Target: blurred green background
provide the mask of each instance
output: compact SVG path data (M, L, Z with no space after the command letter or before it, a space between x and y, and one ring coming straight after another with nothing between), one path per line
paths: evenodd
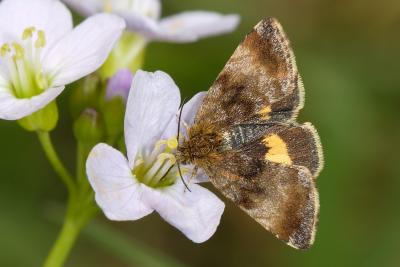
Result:
M145 266L139 260L147 255L162 266L168 261L157 257L164 255L186 266L400 266L400 157L400 80L398 63L400 59L400 0L369 1L365 0L241 0L185 0L169 0L163 2L164 15L191 9L213 10L225 13L240 13L243 22L235 33L184 45L157 43L151 44L147 50L145 70L165 70L173 77L185 96L190 96L201 90L207 90L243 36L263 17L274 16L280 20L292 43L306 90L306 103L299 120L310 121L317 127L323 143L326 165L318 180L321 203L320 223L315 244L309 251L297 251L280 242L228 201L219 229L212 239L201 245L194 244L154 214L136 222L115 223L106 221L103 215L98 216L95 224L88 227L73 250L66 266L74 267L95 266ZM0 157L0 266L21 267L40 266L56 236L60 225L52 219L56 209L65 202L66 193L47 162L35 135L23 131L16 123L0 121L0 145L2 153ZM75 156L74 140L71 136L67 102L70 93L66 91L59 99L62 120L53 135L61 156L72 169ZM115 234L96 231L98 225L105 226L126 239L131 247L115 245ZM135 264L128 258L139 258Z

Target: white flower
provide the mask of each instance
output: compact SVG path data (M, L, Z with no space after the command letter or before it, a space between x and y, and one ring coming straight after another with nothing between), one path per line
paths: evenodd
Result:
M201 38L233 31L236 27L239 21L239 16L235 15L222 15L216 12L200 11L186 12L160 19L161 5L159 0L67 0L63 1L85 17L99 12L107 11L121 16L126 20L128 30L139 33L149 40L159 40L173 42L192 42Z
M2 0L0 6L0 119L17 120L27 116L41 109L51 102L64 90L64 86L94 71L101 66L124 29L125 25L124 21L116 16L108 14L100 14L90 17L80 25L73 29L72 20L70 12L61 2L54 0Z
M120 152L105 144L99 144L93 148L88 158L86 166L88 178L95 192L96 201L109 219L121 221L139 219L155 211L159 213L165 220L185 234L188 238L195 242L203 242L210 238L215 232L224 209L224 203L211 192L196 183L203 178L193 180L189 187L190 191L186 190L179 176L174 153L178 144L176 137L178 124L177 116L180 100L179 90L171 78L164 72L147 73L139 70L135 75L128 100L125 121L125 140L127 147L127 158ZM199 105L204 97L204 93L199 93L186 104L182 116L182 120L190 124ZM191 175L192 166L183 166L185 180Z

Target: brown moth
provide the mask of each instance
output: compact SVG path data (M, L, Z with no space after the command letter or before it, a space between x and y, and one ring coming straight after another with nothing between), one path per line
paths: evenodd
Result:
M297 115L304 103L304 89L296 65L293 53L288 40L277 19L268 18L257 24L235 51L205 97L195 117L194 123L188 130L188 134L179 147L177 153L178 161L183 164L191 163L205 171L213 185L254 219L278 238L296 249L306 249L313 245L319 211L319 200L315 180L322 168L323 162L322 150L317 132L310 123L299 124L296 120Z

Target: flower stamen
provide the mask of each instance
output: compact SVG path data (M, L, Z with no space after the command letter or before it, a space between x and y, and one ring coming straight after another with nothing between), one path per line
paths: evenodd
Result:
M13 55L14 60L19 60L23 59L24 55L25 55L25 51L23 47L20 44L16 43L12 43L12 45L14 49L14 57Z
M41 62L41 54L42 50L46 45L46 36L44 31L38 30L34 27L27 27L22 33L20 42L6 43L3 44L0 49L0 55L4 60L5 70L9 77L8 84L9 90L14 93L15 96L19 98L24 98L31 97L40 93L49 86L49 79L43 73ZM36 34L36 39L33 43L32 39Z
M8 44L4 44L1 46L0 53L1 57L5 57L8 53L11 53L11 49L9 45Z
M38 36L36 41L35 43L35 47L38 48L44 48L46 44L46 39L44 31L40 30L37 33Z
M22 38L23 41L27 39L33 38L32 37L33 35L36 30L35 27L29 27L27 28L23 31Z
M135 161L133 172L137 179L141 182L147 185L152 187L156 187L164 185L175 181L179 177L177 173L177 169L175 166L177 160L174 153L178 145L178 140L174 137L167 140L161 140L157 142L148 157L138 156Z
M168 147L168 148L172 150L177 148L178 146L178 142L177 138L173 137L173 138L168 139L166 143Z
M107 13L112 13L113 9L113 7L110 1L108 0L104 0L103 3L104 1L103 7L103 11Z

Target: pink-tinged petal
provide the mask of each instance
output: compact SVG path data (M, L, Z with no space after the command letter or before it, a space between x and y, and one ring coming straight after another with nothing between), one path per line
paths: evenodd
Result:
M16 98L12 93L12 92L5 88L0 88L0 119L9 120L18 120L31 114L43 108L52 101L64 90L64 86L61 86L48 89L39 95L35 96L31 98Z
M51 49L46 54L43 61L44 71L47 75L51 77L54 85L64 85L75 81L93 72L102 65L113 47L125 28L125 24L124 20L114 15L106 14L97 14L87 19L63 38Z
M179 230L194 242L199 243L206 241L214 234L219 224L225 205L218 197L208 190L196 184L192 184L190 187L191 192L186 190L182 182L178 181L174 185L163 189L154 190L147 188L149 192L146 195L146 202L159 213L161 217Z
M162 71L152 73L139 70L135 74L129 94L125 118L125 140L127 147L127 153L131 168L138 152L145 153L149 153L162 135L171 119L175 114L180 102L180 93L178 88L170 76ZM138 151L140 147L143 151Z
M86 168L89 181L95 193L95 198L97 203L101 208L107 217L112 220L122 221L129 220L137 220L151 213L154 210L143 202L143 185L139 183L133 176L127 160L120 152L105 144L98 144L91 152L87 160Z
M215 12L199 11L195 11L193 12L185 12L162 19L159 25L158 36L154 37L155 39L173 42L192 42L202 38L232 32L237 26L240 20L239 15L223 15Z
M52 0L43 0L39 1L35 0L3 0L0 4L0 19L3 23L0 24L0 37L3 41L10 38L14 39L21 38L24 30L29 27L34 27L38 30L42 30L45 32L47 44L46 48L51 46L62 37L70 31L73 27L71 13L61 2Z

